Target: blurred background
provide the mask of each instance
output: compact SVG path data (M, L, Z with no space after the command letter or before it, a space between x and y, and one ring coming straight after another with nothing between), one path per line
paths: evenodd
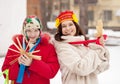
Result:
M120 4L120 0L0 0L0 62L1 60L0 64L3 62L5 54L7 51L8 47L11 43L11 39L13 35L20 33L21 33L22 25L23 21L27 15L37 15L40 19L42 21L43 27L44 25L43 31L46 31L52 34L55 34L56 29L54 23L55 25L55 19L58 15L61 12L67 10L71 10L75 12L79 20L79 23L83 30L87 35L91 36L95 33L96 23L99 19L102 19L104 27L104 33L108 35L108 38L106 42L106 45L110 51L111 57L111 62L110 60L111 66L111 67L108 72L100 76L100 83L103 84L113 84L116 80L116 84L120 83L120 81L118 78L118 72L115 70L120 70L120 67L116 67L116 65L120 64L119 59L120 57L118 56L120 47ZM60 84L61 79L60 77L60 73L57 74L57 75L52 81L53 84ZM112 77L112 76L116 76L117 77ZM106 76L106 80L105 78Z
M120 0L115 1L113 0L0 0L0 12L1 10L0 17L0 54L5 54L7 48L11 41L11 37L15 34L20 32L22 28L22 23L24 19L27 15L37 15L40 19L42 21L43 27L44 25L43 31L47 31L53 34L55 33L56 29L54 23L55 25L55 19L58 15L61 12L67 10L71 10L75 12L79 20L79 23L83 30L86 34L93 34L96 26L96 22L100 19L104 20L103 21L104 29L108 31L104 31L111 37L108 42L108 44L112 44L110 43L112 42L113 45L117 44L118 45L120 41L119 39L120 33L119 34L120 28ZM119 40L116 43L115 39ZM113 40L115 41L111 41L111 40ZM3 44L4 42L4 46Z

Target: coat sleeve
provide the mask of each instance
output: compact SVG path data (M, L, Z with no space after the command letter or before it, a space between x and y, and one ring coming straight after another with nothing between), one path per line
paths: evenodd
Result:
M110 56L109 52L107 48L99 45L94 44L90 44L89 46L91 50L92 49L98 53L99 55L99 57L101 60L100 66L99 64L95 72L93 73L98 73L96 74L106 71L108 68L109 70L109 60Z
M67 69L71 71L73 73L79 74L81 76L85 76L90 74L94 72L95 70L96 72L96 70L99 64L100 66L101 62L101 59L99 58L99 54L101 54L96 52L96 51L86 47L83 47L78 49L75 47L71 47L72 45L65 43L56 43L55 45L58 56L59 61L61 65L61 69L63 65L64 66L68 68Z
M59 67L59 65L56 52L55 51L55 47L54 49L53 45L49 45L49 46L46 51L43 51L47 53L48 52L47 56L48 55L46 58L48 60L46 62L42 60L38 61L40 60L33 60L33 61L30 67L29 66L29 70L30 70L41 76L45 77L45 78L49 79L54 77L58 71Z
M17 61L12 64L10 64L11 62L17 58L19 54L14 52L10 50L8 50L5 58L2 66L2 71L7 70L5 69L9 69L9 79L11 80L15 80L17 77L19 69L19 65ZM13 45L8 48L10 48L15 49ZM4 77L6 77L5 74Z

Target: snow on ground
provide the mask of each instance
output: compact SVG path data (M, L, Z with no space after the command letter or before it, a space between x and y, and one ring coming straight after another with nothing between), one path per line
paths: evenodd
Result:
M110 66L109 70L106 71L100 74L99 73L98 79L99 77L99 84L120 84L119 76L120 74L120 65L119 67L120 61L119 62L120 58L119 54L120 46L107 46L107 47L110 52ZM61 81L61 75L60 71L59 71L56 76L52 79L51 80L51 84L62 84ZM3 76L1 77L0 78L0 84L4 84L4 80ZM4 58L0 58L0 68L1 68Z
M120 63L120 46L108 46L108 48L110 52L110 66L109 70L108 70L104 72L99 75L99 80L100 84L120 84L120 78L119 80L120 72L120 65L119 67Z
M1 74L1 69L4 59L5 58L0 58L0 72ZM4 79L2 75L0 78L0 84L4 84Z

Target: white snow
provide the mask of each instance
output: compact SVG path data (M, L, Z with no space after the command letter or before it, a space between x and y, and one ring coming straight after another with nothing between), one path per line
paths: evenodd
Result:
M0 72L1 74L1 69L4 59L5 58L0 58ZM4 84L4 79L2 75L0 78L0 84Z
M26 0L0 0L0 56L1 54L5 54L5 52L6 52L9 45L10 45L11 39L14 34L21 33L22 25L24 18L25 20L26 14Z

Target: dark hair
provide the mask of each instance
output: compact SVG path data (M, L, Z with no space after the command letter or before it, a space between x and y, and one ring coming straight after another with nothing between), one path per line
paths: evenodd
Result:
M56 39L54 40L60 41L62 41L65 40L60 37L63 36L62 32L62 28L61 24L60 24L57 29L57 32L54 37ZM73 21L74 24L76 28L76 32L75 36L83 35L85 38L86 41L87 39L87 38L85 34L79 25L79 24Z

